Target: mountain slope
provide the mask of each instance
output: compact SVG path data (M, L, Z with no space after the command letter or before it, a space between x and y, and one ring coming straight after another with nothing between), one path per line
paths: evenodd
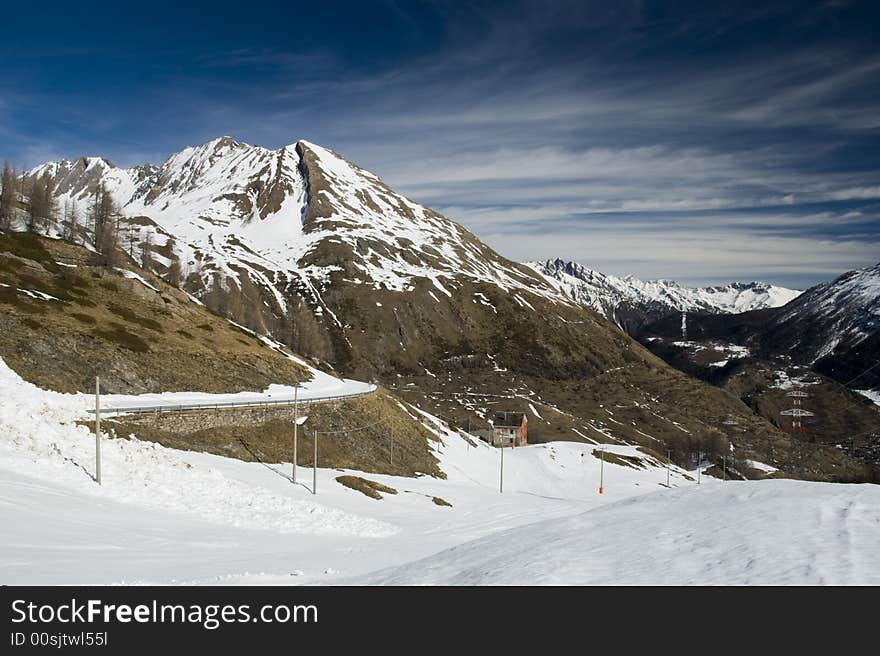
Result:
M593 270L576 263L558 259L528 263L568 298L593 309L629 332L634 333L645 323L676 312L738 313L784 305L799 295L798 291L759 282L735 282L727 285L698 288L681 285L673 281L661 280L643 281L630 276L621 278Z
M274 383L304 381L311 377L307 369L267 346L253 335L232 325L169 284L133 267L115 269L93 266L91 251L64 241L41 238L25 233L0 234L0 356L22 376L46 388L68 392L93 390L95 376L100 374L104 392L162 392L173 389L213 392L260 390Z
M846 273L835 280L812 288L777 314L762 341L765 349L777 351L784 349L797 361L808 362L818 371L842 382L854 383L867 388L880 387L880 369L865 370L875 362L880 349L880 262L874 266Z
M315 368L268 338L256 336L214 313L190 296L130 263L116 269L95 265L95 254L78 245L28 234L0 232L0 375L9 384L0 394L16 421L39 433L42 427L39 412L22 408L19 397L37 394L36 385L49 390L38 395L51 399L63 399L70 410L81 413L94 405L95 376L100 376L106 430L110 435L129 436L181 449L227 455L241 460L278 462L289 459L295 417L293 384L299 383L300 419L303 401L331 397L334 402L309 404L308 434L300 434L299 465L312 465L312 431L333 431L335 436L321 447L322 466L347 467L404 475L439 474L431 446L438 436L425 428L394 397L363 382L342 379ZM153 412L119 416L113 408L164 408L196 404L208 407L183 413ZM0 448L14 435L0 424ZM337 434L339 426L362 426L355 433ZM397 444L393 460L388 457L390 437ZM227 407L244 403L259 403L257 407Z
M880 347L880 265L846 273L835 280L815 286L781 308L764 309L736 315L704 314L688 315L688 341L681 341L677 317L665 317L643 327L641 339L652 351L677 368L727 389L777 426L791 428L791 418L780 413L792 409L792 398L786 395L797 388L804 393L801 408L811 413L802 420L802 429L795 434L806 442L831 445L877 467L880 463L880 408L858 392L880 388L880 367L876 364Z
M873 364L880 349L880 263L871 267L848 272L834 280L811 288L783 307L728 316L693 315L688 322L688 336L694 339L715 339L726 340L748 348L754 356L764 358L784 357L796 365L807 366L844 384L851 382L855 387L868 388L880 386L880 369L867 369ZM646 334L671 337L676 333L675 318L665 318L646 327Z
M484 432L495 409L529 412L531 441L567 440L615 441L657 450L671 449L677 461L692 464L700 450L719 458L733 441L738 455L785 468L789 452L801 446L752 413L737 397L676 372L595 312L566 297L534 269L503 258L458 224L394 192L376 176L324 148L302 141L275 151L240 143L225 137L171 156L163 165L120 170L99 159L82 160L81 178L98 169L128 217L122 221L123 240L137 257L149 230L153 232L152 272L167 276L175 257L184 264L183 287L214 310L254 330L271 335L302 354L331 363L340 373L366 381L374 377L406 398L457 425ZM807 453L797 475L821 478L859 477L858 466L830 450ZM76 163L66 162L43 169L64 178L60 198L89 202L90 182L69 180ZM768 461L767 448L773 444L775 457Z

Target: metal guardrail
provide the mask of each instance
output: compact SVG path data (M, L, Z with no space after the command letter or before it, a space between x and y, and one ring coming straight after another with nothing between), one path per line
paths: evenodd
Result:
M291 399L244 401L234 401L214 403L172 404L154 406L102 407L101 411L102 415L112 413L116 415L125 414L146 414L151 413L160 414L168 412L177 412L201 410L257 407L270 407L291 406L295 403L302 405L348 399L359 398L372 395L378 391L378 387L372 390L350 394L319 397ZM91 408L87 411L91 414L95 414L95 409Z

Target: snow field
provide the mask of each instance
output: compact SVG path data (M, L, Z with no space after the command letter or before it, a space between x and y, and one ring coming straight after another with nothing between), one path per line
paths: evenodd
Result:
M600 464L593 444L555 443L504 449L504 493L499 493L501 451L448 428L436 418L408 405L404 407L438 434L435 452L448 478L408 478L319 468L316 495L311 495L311 469L299 468L299 485L290 483L290 463L250 463L201 453L181 451L134 439L105 439L102 443L104 485L98 486L92 478L95 439L88 428L75 423L85 417L87 396L45 392L22 380L0 361L0 524L5 527L0 548L0 582L7 584L169 583L238 584L880 584L880 487L785 481L722 482L704 476L699 486L680 468L670 468L671 489L666 488L666 468L630 446L605 445L606 452L643 458L643 468L604 463L604 494L598 495ZM398 490L377 501L332 480L344 472L360 475ZM453 505L436 505L435 496Z
M4 469L32 477L62 483L76 491L126 504L192 515L203 521L245 528L268 528L282 532L317 533L351 533L367 536L391 535L396 530L383 522L351 515L316 503L314 499L297 499L278 496L257 485L246 485L224 475L217 469L197 460L198 454L166 448L154 443L122 439L102 439L102 486L94 483L95 440L90 429L75 422L86 417L85 395L60 394L44 391L22 380L0 360L0 451ZM105 424L105 431L113 427Z
M583 585L593 584L734 585L812 584L875 585L880 582L880 550L876 549L880 525L880 486L770 480L758 482L730 482L701 489L683 488L661 495L644 495L567 518L553 519L497 533L406 565L352 580L357 584L401 584L508 585L539 584Z
M571 444L539 445L505 450L505 494L498 493L500 451L446 429L436 418L409 407L410 412L436 430L443 440L435 450L448 479L399 477L351 472L391 486L400 492L377 502L332 480L343 471L318 469L318 495L311 495L311 469L299 468L300 486L289 482L290 463L261 464L172 449L134 439L102 440L102 486L93 482L94 437L89 428L75 423L85 418L91 396L46 392L22 380L0 360L0 520L8 529L0 554L0 580L7 583L221 582L329 582L422 557L459 543L546 517L563 516L616 499L656 489L665 481L665 469L636 470L605 464L607 496L598 496L598 461L590 456L592 446ZM434 504L434 496L452 504L451 508ZM672 484L685 481L676 471Z

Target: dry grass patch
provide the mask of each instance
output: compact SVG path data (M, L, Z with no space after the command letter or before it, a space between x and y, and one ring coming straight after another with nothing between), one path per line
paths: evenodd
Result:
M424 474L445 479L430 446L433 434L401 408L393 397L379 391L374 395L330 403L316 403L300 409L300 416L308 414L308 422L299 430L297 460L300 467L313 466L314 431L318 431L319 467L375 474L415 477ZM253 462L276 463L289 462L292 454L293 420L293 405L264 408L246 408L209 410L181 413L129 415L118 417L121 434L135 434L139 439L158 442L166 447L211 453ZM389 425L396 427L393 466L390 461L389 444Z
M623 455L607 451L597 451L593 451L593 456L598 459L603 460L606 462L636 469L642 469L646 467L643 460L635 456L631 456Z
M70 316L80 322L90 324L96 324L97 320L93 316L82 313L74 312L70 314Z
M120 324L111 322L110 329L97 329L93 331L94 335L115 343L124 348L137 353L144 353L150 350L147 342L140 337L128 331L125 327Z
M159 293L112 270L92 266L93 254L79 246L59 240L0 233L0 290L0 357L23 378L44 388L65 392L92 390L97 372L108 393L134 393L185 390L212 392L230 392L265 389L269 384L306 379L304 369L198 304L193 303L183 293L128 262L128 267L152 283ZM62 300L58 301L31 297L21 289L40 291ZM192 335L210 335L210 345L194 339ZM77 263L62 267L58 262Z
M379 493L393 494L397 494L397 490L383 484L356 476L350 475L344 475L336 478L335 480L344 486L362 493L374 499L380 500L384 497ZM437 499L435 496L435 504Z

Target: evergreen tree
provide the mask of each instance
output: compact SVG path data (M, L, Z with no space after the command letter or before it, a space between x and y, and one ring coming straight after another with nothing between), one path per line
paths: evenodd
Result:
M153 262L152 256L153 248L153 235L152 230L148 230L144 239L141 250L141 267L146 270L151 271Z
M53 177L46 172L43 177L43 181L41 185L41 192L43 195L41 199L41 206L43 213L43 225L47 228L50 226L57 226L58 222L58 201L55 195L56 185Z
M134 246L137 240L137 235L133 230L129 229L127 241L128 241L128 252L130 260L134 261L133 250L134 252Z
M169 283L180 288L185 280L185 277L179 257L175 254L172 254L171 261L167 274L167 279Z
M27 183L26 169L22 166L21 169L21 174L17 181L18 182L17 186L19 198L18 200L19 204L19 208L23 209L26 207Z
M2 176L0 180L0 208L0 230L9 230L12 226L12 221L14 214L14 210L16 203L15 195L16 189L16 179L14 169L10 166L8 161L4 161Z
M114 211L105 221L101 233L101 241L98 248L100 265L109 268L117 267L119 263L119 226L120 214Z
M230 317L229 310L229 295L221 281L219 273L213 273L209 287L204 299L206 306L213 311L218 314L225 317Z
M39 230L41 219L44 213L43 205L44 193L41 186L45 181L40 177L23 179L22 183L23 195L27 192L28 201L27 206L27 213L26 230L30 233L35 233Z
M70 209L67 221L67 239L76 244L78 240L79 222L78 206L75 199L70 202Z
M99 265L107 267L116 267L119 263L119 226L122 214L111 195L101 183L97 189L97 193L93 203L93 214L95 242Z
M47 172L42 175L22 180L22 187L27 186L28 203L26 228L28 232L34 233L47 231L50 226L57 224L58 214L58 203L55 197L55 182L51 175Z
M108 195L103 182L98 182L94 190L91 200L91 206L89 215L89 219L92 241L97 251L100 250L100 246L103 240L103 227L106 222L108 216L105 198Z

